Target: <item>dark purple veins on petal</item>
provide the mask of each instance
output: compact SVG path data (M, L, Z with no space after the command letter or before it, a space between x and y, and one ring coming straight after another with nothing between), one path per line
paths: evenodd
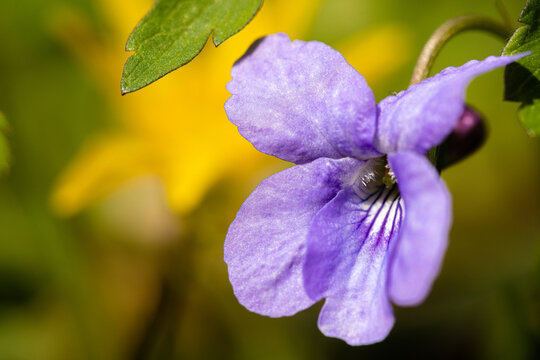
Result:
M307 293L313 300L326 299L319 318L319 326L322 332L328 336L341 338L353 345L368 344L384 339L392 327L394 320L390 303L386 294L386 289L389 255L389 249L397 236L403 213L400 197L396 186L387 189L378 178L378 185L370 187L370 192L362 185L356 184L339 192L337 196L318 212L313 221L308 236L308 246L304 268L304 282ZM363 187L363 191L358 191L358 186Z

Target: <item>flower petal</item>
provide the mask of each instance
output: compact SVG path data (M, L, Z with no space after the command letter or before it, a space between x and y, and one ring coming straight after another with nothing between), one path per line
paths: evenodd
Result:
M466 87L474 77L499 67L504 66L524 56L525 55L489 57L482 61L473 60L459 67L450 67L443 70L438 74L421 82L394 96L389 96L379 103L379 116L375 146L379 151L387 153L412 150L423 153L442 142L446 136L450 133L464 110L464 99Z
M402 213L397 188L387 189L383 184L368 196L360 197L352 186L343 190L317 214L310 229L304 274L306 291L314 300L326 296L326 301L319 318L319 327L325 335L340 338L352 345L368 344L380 341L386 337L395 322L386 291L388 252L390 244L397 235Z
M388 160L396 177L405 209L405 217L393 252L390 266L389 293L391 300L398 305L405 306L415 305L422 302L428 293L436 276L438 275L447 245L447 241L451 223L451 200L448 190L435 169L424 156L410 152L405 152L388 155Z
M294 166L264 180L248 198L242 206L230 227L225 242L225 260L228 265L230 280L237 298L249 310L272 317L291 315L311 305L314 301L307 296L304 289L302 275L302 266L305 258L306 238L311 222L316 213L344 187L352 184L356 172L365 162L352 159L335 160L322 158L305 165Z
M224 106L229 120L238 126L239 132L260 151L296 163L305 163L320 157L336 158L353 157L364 159L381 155L373 149L372 143L375 132L376 106L374 96L361 75L336 51L321 42L290 41L286 34L274 34L261 39L253 45L232 69L232 81L226 86L232 95Z

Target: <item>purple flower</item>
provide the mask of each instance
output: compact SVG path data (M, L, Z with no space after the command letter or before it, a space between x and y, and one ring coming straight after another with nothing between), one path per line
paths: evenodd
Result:
M446 247L451 220L451 200L447 188L425 155L429 149L441 143L453 129L464 110L464 92L469 82L476 76L516 60L519 56L489 57L483 61L471 61L459 68L450 68L376 104L374 96L363 78L338 52L319 42L290 41L286 34L277 34L260 39L232 68L232 80L227 87L232 95L225 106L228 117L238 128L240 133L260 151L297 164L262 181L242 206L230 227L225 242L225 257L234 291L240 303L251 311L274 317L292 315L325 298L318 322L319 328L325 335L340 338L352 345L367 344L383 340L392 328L394 320L391 303L403 306L417 305L425 299L439 270Z

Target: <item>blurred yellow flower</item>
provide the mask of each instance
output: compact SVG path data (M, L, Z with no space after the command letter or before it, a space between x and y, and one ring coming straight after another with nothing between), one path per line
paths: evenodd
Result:
M225 175L245 176L269 159L255 150L226 119L223 104L229 95L225 88L232 65L255 39L269 33L286 32L296 39L304 37L319 5L318 0L267 0L252 22L243 30L218 47L208 46L189 64L139 91L122 97L119 88L122 66L128 55L123 50L127 37L137 22L151 6L151 0L100 0L100 7L111 27L106 42L93 39L91 27L85 27L83 20L72 12L64 12L55 18L54 24L56 33L92 71L110 98L118 122L117 126L89 140L61 175L52 194L52 204L59 214L68 215L78 212L90 203L104 197L138 175L151 174L159 176L165 185L168 201L173 210L180 214L190 211L200 200L210 186ZM403 29L392 26L371 31L350 39L337 49L372 83L394 70L407 59L408 37Z

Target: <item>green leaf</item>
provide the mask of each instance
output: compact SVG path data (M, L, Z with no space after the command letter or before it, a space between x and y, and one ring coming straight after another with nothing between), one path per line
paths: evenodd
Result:
M537 136L540 132L540 99L534 99L532 103L527 105L520 108L519 113L520 118L527 129L528 134L532 137Z
M532 54L513 63L507 66L505 70L505 100L522 102L519 112L519 116L527 131L532 136L536 136L540 134L540 26L540 0L529 0L522 12L519 21L525 25L517 29L507 44L503 52L504 55L511 55L530 51Z
M0 173L1 173L7 170L9 165L9 161L10 155L8 146L7 141L4 135L4 133L7 128L7 122L5 117L0 111Z
M137 52L126 61L121 83L121 89L123 94L137 90L153 82L168 73L184 65L197 56L213 32L213 43L217 46L243 28L252 19L262 3L262 0L157 0L153 7L137 26L128 39L126 50Z

